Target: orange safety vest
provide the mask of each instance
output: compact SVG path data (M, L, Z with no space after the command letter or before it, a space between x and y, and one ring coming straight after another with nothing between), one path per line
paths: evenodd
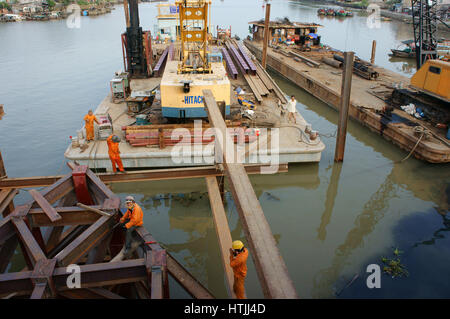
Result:
M247 268L248 250L244 248L243 252L240 253L236 256L230 256L230 265L233 269L234 275L236 277L240 277L245 278L247 273Z
M111 159L112 158L120 158L120 156L119 143L113 142L112 139L113 135L110 135L107 140L108 148L108 153Z
M98 121L95 115L94 114L92 115L86 114L88 115L85 115L84 119L86 123L85 126L88 127L93 127L94 123L95 120L98 124Z
M135 203L134 206L133 210L127 209L127 211L120 220L121 224L122 223L127 219L131 220L126 224L126 228L129 228L133 226L142 226L143 224L143 212L141 208L138 204Z

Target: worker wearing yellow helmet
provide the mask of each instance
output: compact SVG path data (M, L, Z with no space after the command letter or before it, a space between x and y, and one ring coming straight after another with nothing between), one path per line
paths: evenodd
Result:
M236 295L236 299L245 299L245 292L244 285L245 279L247 272L247 268L248 250L244 246L241 240L237 240L232 243L232 248L230 248L230 266L232 267L234 274L234 280L233 289Z

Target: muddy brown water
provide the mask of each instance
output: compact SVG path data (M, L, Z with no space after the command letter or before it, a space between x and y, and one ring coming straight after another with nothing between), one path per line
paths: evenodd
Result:
M450 165L431 165L411 158L402 163L397 163L408 154L351 120L349 124L344 164L333 164L337 113L296 86L274 75L277 82L287 95L294 94L298 101L297 108L308 122L321 133L326 147L319 164L291 165L288 173L271 176L251 176L251 180L298 293L303 298L332 298L358 273L358 278L339 294L341 298L425 297L449 297L450 253L449 219ZM0 104L4 104L6 114L0 122L0 146L9 176L53 175L66 172L63 155L71 137L81 127L83 116L89 108L95 108L108 92L113 72L123 67L119 35L124 29L123 9L119 6L111 14L95 17L81 17L81 29L68 29L64 20L0 24ZM173 255L218 297L226 297L220 254L203 179L142 183L116 184L112 189L123 198L132 193L145 210L145 226ZM372 39L377 39L376 64L409 76L415 71L411 61L389 58L386 53L399 42L412 37L412 26L394 21L381 23L381 29L368 30L365 17L357 14L352 19L317 18L316 12L318 7L291 1L272 1L272 17L288 17L292 20L322 23L324 27L319 31L324 42L340 50L354 50L362 59L369 59ZM232 32L243 38L248 34L247 21L261 19L264 13L261 1L214 1L213 23L223 26L232 25ZM366 285L366 266L373 263L382 266L381 257L392 255L393 246L403 251L401 258L411 275L406 278L392 278L382 274L380 289L368 289ZM227 193L226 208L233 239L245 239L231 195ZM253 263L250 259L246 288L250 298L263 297ZM155 30L155 4L140 5L141 22L145 29ZM23 265L20 254L16 254L9 271L19 271ZM173 281L171 285L173 297L188 297ZM15 201L19 205L29 197L22 191Z

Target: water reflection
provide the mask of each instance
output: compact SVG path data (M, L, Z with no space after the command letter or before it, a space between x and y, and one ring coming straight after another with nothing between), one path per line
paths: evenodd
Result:
M441 209L436 208L436 212L442 217L442 227L435 231L430 239L419 242L413 245L414 248L419 246L422 245L434 245L436 241L441 239L445 239L445 233L450 231L450 217L447 216L448 212L445 211Z
M321 223L318 229L318 234L317 238L323 242L326 238L326 227L330 222L338 189L339 183L342 167L342 163L333 163L332 168L331 177L329 182L327 191L326 195L325 208L321 218ZM330 166L325 170L329 171Z
M334 256L329 267L320 270L314 277L314 286L312 292L312 297L322 297L324 293L330 296L334 294L333 285L341 274L342 270L347 265L347 260L354 250L363 245L365 237L372 233L378 223L384 216L389 206L389 200L396 195L397 187L392 180L392 174L389 174L384 181L363 207L362 211L356 218L354 222L354 226L347 234L344 242L335 249Z
M413 75L416 71L416 64L415 59L411 59L396 57L392 56L389 58L389 62L391 62L396 68L399 72Z

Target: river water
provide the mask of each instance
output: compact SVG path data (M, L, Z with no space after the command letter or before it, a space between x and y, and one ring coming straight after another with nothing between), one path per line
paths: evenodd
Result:
M326 147L319 164L290 165L288 173L271 176L251 176L251 180L298 293L303 298L409 298L450 297L450 218L448 214L450 191L450 165L433 165L411 158L399 164L406 153L353 121L349 122L344 164L333 163L337 113L304 91L275 75L277 82L286 94L294 94L299 102L297 108L306 120L322 134ZM29 22L0 24L0 103L5 105L6 114L0 122L0 146L9 176L55 175L66 172L63 155L71 136L81 127L83 116L89 108L95 108L109 91L109 81L115 71L122 68L120 34L124 29L123 11L119 5L111 14L95 17L82 17L80 29L68 29L65 21ZM132 193L145 210L145 226L173 255L218 297L226 297L221 261L204 180L191 180L117 184L111 189L122 197ZM399 41L412 38L412 26L397 22L382 22L380 29L368 29L366 17L359 14L347 19L317 18L317 6L290 1L272 1L272 18L288 16L291 21L317 22L325 26L319 30L323 42L341 50L353 50L363 59L369 60L372 40L377 40L376 64L409 76L414 72L414 64L402 60L392 61L387 54ZM261 1L223 0L214 2L212 16L214 25L232 26L232 31L244 39L248 33L248 21L262 19L265 13ZM378 264L383 268L382 257L392 258L394 247L402 251L400 258L409 273L409 277L395 278L382 274L380 289L369 289L366 284L368 264ZM233 201L227 193L226 208L233 239L245 239ZM246 285L247 295L251 298L263 297L253 263L250 258ZM140 20L144 29L154 30L156 10L154 4L140 4ZM171 283L172 297L187 297L176 284ZM16 271L23 265L18 254L9 271ZM16 198L16 205L29 198L25 191ZM355 277L351 285L342 290Z

